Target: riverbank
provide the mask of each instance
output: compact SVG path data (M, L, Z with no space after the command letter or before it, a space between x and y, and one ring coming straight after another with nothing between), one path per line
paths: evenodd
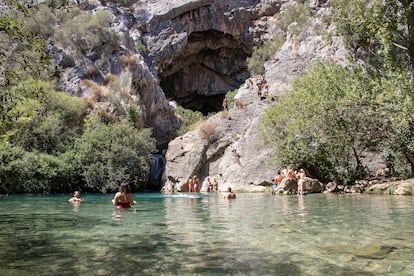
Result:
M359 180L355 182L355 185L338 185L333 182L327 184L325 192L340 193L359 193L378 194L401 195L414 195L414 178L403 180L395 178L377 178L379 179L363 180Z

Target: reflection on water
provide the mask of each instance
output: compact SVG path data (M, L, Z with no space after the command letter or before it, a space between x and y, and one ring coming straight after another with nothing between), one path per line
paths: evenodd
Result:
M399 197L352 195L273 196L266 194L241 194L234 200L224 200L222 194L180 194L170 195L148 194L136 194L137 205L129 210L115 210L111 204L111 195L83 195L84 201L76 206L67 202L68 196L0 196L0 275L100 275L215 274L296 275L414 275L414 269L414 197Z

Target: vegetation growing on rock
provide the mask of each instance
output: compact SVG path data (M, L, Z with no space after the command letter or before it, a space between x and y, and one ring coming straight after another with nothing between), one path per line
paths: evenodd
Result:
M128 181L135 190L145 189L150 163L150 154L155 151L155 142L151 130L142 128L140 108L132 98L140 100L134 91L130 91L133 87L131 74L127 67L119 76L108 76L107 87L98 85L91 80L84 80L96 89L90 97L79 98L55 90L55 81L59 74L58 66L49 60L46 40L52 37L57 38L62 45L72 48L75 57L87 55L110 55L113 49L118 46L119 39L109 28L112 16L104 11L93 13L83 12L79 8L67 5L67 1L47 1L43 4L32 7L16 1L5 1L0 18L0 83L0 193L25 193L68 192L74 189L103 192L115 190L121 181ZM97 103L97 98L108 101L112 112ZM131 67L130 63L120 66ZM96 67L90 69L96 71Z
M409 137L413 135L413 102L412 92L413 84L410 76L412 65L410 51L413 47L412 39L403 39L411 37L413 11L411 1L376 2L361 1L334 1L335 12L332 18L340 34L344 36L351 53L351 59L345 68L327 61L322 61L294 83L291 90L286 93L277 106L267 111L262 123L262 132L266 140L274 145L281 162L309 168L325 181L334 180L351 183L356 179L364 177L368 173L364 157L371 152L378 154L383 153L394 173L401 176L411 176L414 171L413 147Z

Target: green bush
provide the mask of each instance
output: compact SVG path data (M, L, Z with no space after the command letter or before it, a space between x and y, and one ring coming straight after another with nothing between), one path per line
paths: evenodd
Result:
M278 51L285 41L285 37L282 33L278 33L270 40L265 41L262 47L255 46L253 49L252 56L247 58L248 69L251 75L255 75L264 74L265 70L264 65L265 62L270 59L270 57Z
M69 47L75 50L79 55L94 55L99 56L103 54L108 57L119 45L120 39L116 33L109 28L112 21L112 15L105 11L99 11L94 13L86 12L81 13L64 22L57 33L57 40L61 43L63 47Z
M396 72L391 72L386 78L378 79L370 79L366 72L357 67L347 69L328 62L314 66L303 78L296 80L291 88L280 100L280 104L267 110L262 120L261 130L264 135L266 141L275 146L275 152L282 164L292 164L296 166L319 168L321 180L351 183L355 180L364 176L366 167L363 158L367 152L379 152L389 147L407 152L403 145L411 145L406 141L398 141L398 138L411 137L403 134L400 130L404 129L411 133L409 122L413 110L407 76Z
M13 91L17 100L16 105L10 112L15 119L14 123L7 126L5 138L14 145L18 145L29 151L38 151L48 153L52 153L63 152L72 147L74 141L82 132L83 121L86 114L86 105L83 99L69 96L68 94L56 92L51 83L38 80L28 79L17 86Z
M138 130L130 125L124 124L104 124L98 119L93 117L87 122L84 134L78 141L75 147L76 157L82 169L82 174L87 189L101 192L114 191L122 181L127 181L134 190L144 190L150 167L150 155L155 149L155 139L151 137L151 131L147 129Z
M26 27L29 31L33 33L41 36L45 38L48 38L54 35L55 32L56 16L51 8L45 4L39 4L34 10L33 15L26 19Z
M203 120L203 115L202 113L197 111L193 111L189 109L186 109L179 105L175 111L177 115L181 118L181 127L178 131L178 135L183 135L187 132L195 129L197 123L198 123Z
M0 169L0 193L33 193L58 192L67 192L71 190L71 182L64 179L61 174L65 166L62 159L56 156L37 152L29 152L24 150L23 148L6 143L0 141L0 158L1 162Z
M284 12L280 14L277 20L277 26L283 30L286 34L290 25L295 22L296 24L288 30L294 34L299 34L304 28L306 24L310 18L310 11L307 3L298 1L290 5Z

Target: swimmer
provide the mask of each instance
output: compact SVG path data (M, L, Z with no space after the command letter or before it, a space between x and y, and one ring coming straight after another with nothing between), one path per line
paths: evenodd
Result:
M235 199L236 197L236 195L233 191L232 193L232 189L229 187L228 186L227 193L224 197L224 198L229 199Z
M130 207L136 203L133 199L130 187L128 183L122 183L119 188L118 192L115 195L113 200L112 201L113 205L115 205L117 209L132 208Z
M80 192L78 191L74 191L72 195L72 199L71 197L68 201L72 203L75 202L79 202L81 201Z

